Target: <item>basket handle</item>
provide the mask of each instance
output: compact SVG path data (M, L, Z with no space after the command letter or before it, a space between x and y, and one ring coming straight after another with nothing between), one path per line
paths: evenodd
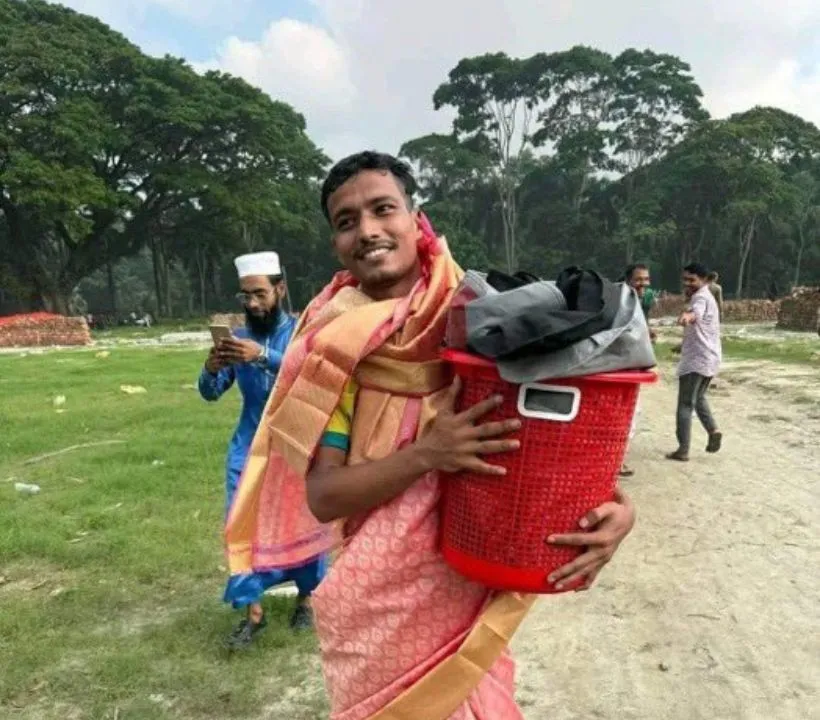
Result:
M525 383L520 386L518 395L517 408L519 415L526 418L568 423L573 421L577 416L580 408L581 390L577 387L536 383Z

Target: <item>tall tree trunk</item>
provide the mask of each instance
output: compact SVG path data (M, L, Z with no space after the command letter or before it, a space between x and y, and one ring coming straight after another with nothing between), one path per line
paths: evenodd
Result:
M502 221L506 268L508 273L513 274L517 269L516 224L515 189L508 186L508 179L501 177L498 182L499 197L501 204Z
M581 216L581 208L583 201L589 182L590 175L589 162L587 161L582 171L581 181L579 187L572 200L576 226L580 224Z
M163 304L165 317L173 317L173 309L170 294L170 263L166 249L164 237L160 238L161 251L160 255L161 261L162 284L163 294Z
M746 266L751 250L752 242L756 227L757 217L754 215L746 227L741 224L739 232L739 251L740 258L738 272L738 280L736 292L738 300L743 297Z
M118 312L118 307L116 287L114 275L114 268L109 247L109 242L107 238L105 243L107 256L106 263L107 282L108 288L110 310L112 314L116 316Z
M165 294L163 288L163 283L162 262L163 264L161 241L157 235L153 234L150 242L152 261L152 267L155 285L156 311L158 318L165 316L165 307L164 302Z
M195 259L199 289L199 299L200 311L202 315L207 314L206 272L207 270L207 257L204 249L197 247L195 254Z
M60 278L55 282L38 286L39 303L44 311L67 316L71 314L71 300L74 284L64 278Z
M800 286L800 279L802 262L805 245L805 234L802 224L798 226L799 240L799 244L795 267L795 271L793 285L793 289Z

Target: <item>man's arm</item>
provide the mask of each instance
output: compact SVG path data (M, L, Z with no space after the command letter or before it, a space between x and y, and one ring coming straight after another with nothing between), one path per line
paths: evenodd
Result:
M205 400L211 402L217 401L233 384L235 380L235 372L233 366L224 366L219 359L217 351L213 348L199 378L198 387L201 397Z
M357 465L347 465L347 451L334 447L320 447L307 480L307 497L310 510L319 521L326 522L359 514L389 501L400 494L425 474L434 470L453 472L464 470L490 475L502 476L505 470L482 461L481 456L517 450L520 444L517 440L496 439L520 429L520 420L475 424L484 416L501 403L500 398L491 398L457 415L453 410L461 385L456 379L447 396L445 406L424 436L412 444L382 459Z
M313 466L307 478L307 499L311 511L320 522L327 522L364 512L387 502L402 493L421 477L432 469L429 463L418 450L417 445L411 445L383 459L353 466L346 465L347 452L331 447L320 447Z
M259 366L273 374L278 374L282 364L284 353L271 349L263 351L262 355L258 361Z
M680 316L679 321L680 325L686 326L702 322L706 308L706 301L703 297L695 296L686 311Z

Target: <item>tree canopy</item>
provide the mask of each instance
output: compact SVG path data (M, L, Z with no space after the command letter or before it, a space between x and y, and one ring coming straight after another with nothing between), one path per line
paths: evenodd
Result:
M0 261L28 292L30 302L64 312L73 287L93 272L150 246L157 265L160 310L168 293L161 280L173 255L200 264L203 271L214 260L222 261L225 245L241 245L241 229L251 227L257 234L294 234L313 239L317 230L303 210L327 161L307 136L303 116L241 80L215 72L199 75L178 58L148 58L121 36L93 18L38 0L1 0L0 5L0 201L6 236Z
M140 308L167 315L225 309L235 285L232 256L269 247L282 252L295 305L302 306L328 279L335 266L318 200L318 185L329 161L309 136L302 115L236 77L216 72L200 74L179 58L152 58L98 20L40 0L0 0L0 312L21 309L70 310L79 291L94 311L118 312ZM777 108L757 107L724 119L711 119L702 105L702 91L685 60L648 49L626 49L618 55L580 46L521 58L493 52L460 60L432 95L432 107L453 113L451 131L407 139L399 153L416 167L423 206L465 267L525 269L550 277L568 264L585 264L616 278L629 261L650 262L657 285L677 290L681 265L696 258L719 270L728 294L784 293L793 285L820 283L820 132L814 124Z

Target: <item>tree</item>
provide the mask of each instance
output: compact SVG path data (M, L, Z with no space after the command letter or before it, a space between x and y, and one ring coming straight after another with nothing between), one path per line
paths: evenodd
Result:
M0 205L13 249L2 256L30 289L31 303L66 312L71 292L79 280L103 266L133 254L148 243L153 251L160 311L167 311L167 266L171 257L167 239L196 221L198 211L217 215L229 224L246 220L257 224L291 222L289 209L276 201L290 194L294 185L307 192L327 161L307 137L303 118L283 103L276 102L239 79L216 73L199 76L181 60L150 58L97 20L38 0L0 0Z
M820 182L815 174L807 169L796 174L792 179L795 191L795 203L794 226L798 236L798 249L794 269L793 288L800 285L803 257L808 244L817 242L818 236L818 225L820 225ZM820 162L815 162L816 167L820 171Z
M701 104L702 91L691 74L689 64L672 55L628 49L613 60L615 84L609 119L613 122L610 150L614 159L613 166L625 175L625 192L620 210L627 217L635 213L631 207L636 186L646 179L644 170L649 164L658 160L680 141L695 125L709 119ZM634 236L631 232L620 233L626 263L634 261Z
M419 168L416 177L425 200L437 202L472 189L489 170L488 158L469 144L459 141L455 135L430 134L405 142L398 153Z
M736 225L740 263L738 267L737 295L741 295L744 289L744 274L751 251L753 240L758 231L760 222L778 213L791 215L800 201L800 193L797 187L789 181L788 168L798 167L820 156L820 134L816 127L798 117L775 108L755 108L750 111L732 116L724 123L728 141L727 149L728 161L732 166L728 212Z
M508 271L516 270L518 263L518 247L517 242L518 220L516 193L520 180L518 158L531 141L530 129L536 98L534 66L526 61L511 58L502 52L464 59L449 73L449 79L436 90L433 99L435 108L453 107L457 114L452 127L457 138L469 141L487 157L490 174L496 187L501 207L505 261Z
M569 175L577 178L572 198L576 221L580 220L581 206L590 182L596 172L612 169L612 160L608 152L610 137L609 123L614 91L614 68L611 56L601 51L583 46L577 46L567 51L537 55L531 60L538 77L539 112L538 117L539 128L533 135L533 142L537 147L549 143L553 146L556 160Z

